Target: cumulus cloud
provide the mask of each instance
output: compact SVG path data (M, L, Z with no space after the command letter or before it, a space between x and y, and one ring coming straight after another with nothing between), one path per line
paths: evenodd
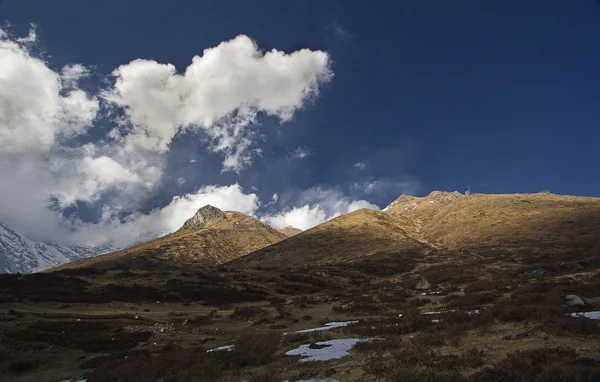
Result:
M360 170L364 170L367 166L366 163L362 162L358 162L353 165L353 167L354 167Z
M292 226L304 230L308 229L334 218L364 208L380 210L379 207L365 200L352 200L338 190L316 187L311 189L304 191L299 198L299 206L294 207L274 214L262 216L261 219L270 225L277 228L282 228L286 226Z
M106 206L101 223L92 226L82 225L77 233L81 239L96 241L105 237L111 237L116 246L123 246L131 243L131 238L141 238L167 234L178 229L202 207L209 204L222 210L238 211L253 216L260 205L259 197L255 193L245 194L239 184L234 184L230 186L206 186L199 189L194 193L174 197L171 202L162 208L158 208L145 214L141 213L133 213L124 220L118 217L119 211Z
M0 189L0 221L34 239L65 244L102 244L109 240L121 246L141 238L175 230L203 204L255 214L260 203L256 194L245 194L239 185L200 187L196 193L175 197L167 206L143 213L162 181L166 156L176 135L199 131L210 144L210 150L224 156L223 169L239 171L261 152L256 145L260 115L272 116L282 123L288 121L319 93L321 86L332 78L328 53L304 49L290 53L273 50L263 53L249 37L242 35L204 51L181 73L173 65L140 58L113 70L109 87L90 91L79 86L80 80L91 75L90 68L82 64L72 64L56 69L42 57L31 52L39 37L33 27L28 37L16 38L0 28L0 178L7 180ZM75 213L81 202L102 210L101 215L86 220ZM89 131L100 118L103 130L108 126L110 132L102 136L90 136Z
M44 61L31 55L25 44L37 38L33 30L27 39L13 40L4 32L0 33L0 113L0 153L19 153L28 152L39 153L48 152L61 137L66 138L85 133L95 118L99 108L99 100L95 97L90 97L84 92L74 87L72 81L63 82L61 75L49 69Z
M119 67L112 73L116 80L114 88L102 94L105 99L124 111L126 120L134 129L127 137L126 145L131 148L140 148L165 152L173 138L178 132L188 129L203 131L211 142L213 151L225 153L224 169L237 171L250 162L255 123L259 112L276 117L282 122L289 121L310 97L317 95L320 86L332 77L328 55L324 52L304 49L288 54L275 50L261 52L255 42L246 36L240 35L213 48L203 50L202 56L195 56L183 73L178 73L174 65L139 59Z

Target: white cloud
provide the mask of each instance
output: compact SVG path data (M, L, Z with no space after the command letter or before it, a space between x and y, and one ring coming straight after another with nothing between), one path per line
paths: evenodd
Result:
M413 180L397 181L383 178L385 179L370 180L354 183L350 188L365 195L373 196L375 195L384 196L390 194L397 196L404 194L415 194L419 190L421 186L419 182Z
M357 162L359 163L356 163L352 166L360 170L364 170L367 166L366 163L362 162Z
M213 151L225 153L224 169L238 171L251 161L250 148L253 142L254 126L259 112L276 117L283 122L290 120L296 110L300 109L309 98L317 94L320 86L331 78L329 56L324 52L304 49L288 54L274 49L263 54L249 37L240 35L213 48L203 50L202 56L195 56L183 73L179 74L173 64L163 64L150 60L136 60L121 66L113 72L116 81L113 89L105 92L103 98L124 110L126 119L133 127L133 132L127 136L126 142L129 147L138 147L149 150L166 151L172 139L178 132L188 129L203 131L211 141Z
M347 197L338 190L326 189L316 187L303 192L300 198L300 206L285 210L281 212L269 215L261 216L261 219L267 223L277 228L281 228L287 226L292 226L304 230L308 229L325 222L333 218L361 209L366 208L379 210L379 207L364 200L352 200Z
M84 133L91 125L99 109L99 101L94 97L89 97L85 92L67 87L62 83L60 75L49 69L44 61L29 54L25 43L34 41L36 37L34 29L26 39L11 40L5 32L0 33L0 110L0 153L47 152L54 146L56 140L63 136L69 137Z
M180 74L172 64L161 64L151 60L135 60L119 67L113 73L115 83L103 91L87 92L80 88L79 81L92 73L84 64L74 64L55 70L43 59L33 54L31 48L37 40L35 28L24 38L14 38L0 28L0 178L7 180L0 188L0 221L34 239L67 244L100 244L112 240L120 247L144 237L175 230L201 206L209 203L221 208L255 214L260 203L256 194L245 194L239 185L202 187L195 193L176 197L166 206L147 213L140 212L161 183L165 166L165 156L175 135L195 130L204 132L214 151L225 155L224 168L238 171L261 152L254 141L259 134L258 115L266 114L286 123L319 92L320 87L332 77L328 53L305 49L287 54L276 50L261 52L250 38L241 36L204 51ZM97 206L103 203L102 213L94 223L83 222L75 214L67 219L61 214L67 206L75 209L79 200ZM85 136L100 114L114 119L101 122L113 124L111 132L82 145L72 138Z
M312 153L309 147L298 147L294 152L290 153L289 158L291 160L298 159L302 159L311 155Z
M103 217L99 223L92 225L76 222L77 231L73 234L78 242L101 243L106 237L110 237L118 248L132 243L132 238L138 239L149 238L173 232L178 229L202 207L209 204L225 211L237 211L253 216L261 204L258 197L255 193L245 194L239 184L234 184L230 186L206 186L199 189L194 193L174 197L170 203L162 208L158 208L147 213L133 213L124 220L118 218L119 209L107 206L103 210Z
M33 43L37 41L37 27L35 24L31 24L28 36L16 39L17 43L28 44ZM1 38L4 33L0 32L0 36Z
M65 66L61 70L61 78L63 82L66 86L73 87L77 87L79 80L90 75L90 70L81 64L70 64Z

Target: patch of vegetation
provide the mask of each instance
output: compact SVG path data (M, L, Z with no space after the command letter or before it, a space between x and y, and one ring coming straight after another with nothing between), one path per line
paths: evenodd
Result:
M237 372L244 368L264 365L273 361L280 341L278 333L268 332L264 333L254 332L245 332L236 339L234 349L230 351L208 352L202 347L186 349L176 346L166 348L155 354L149 352L139 353L125 357L107 359L93 371L85 376L91 380L101 382L130 381L151 381L160 380L165 382L210 381L218 380L228 372Z
M595 360L578 357L576 351L570 348L541 348L530 350L513 352L491 367L486 368L472 377L474 381L493 381L502 382L506 381L539 382L546 381L550 382L567 381L597 381L600 377L600 366Z
M134 332L128 332L121 328L116 328L100 323L80 321L41 321L23 325L1 332L3 343L10 344L16 348L24 350L35 349L42 349L52 346L74 348L93 353L119 351L132 349L141 342L146 342L152 335L150 331Z

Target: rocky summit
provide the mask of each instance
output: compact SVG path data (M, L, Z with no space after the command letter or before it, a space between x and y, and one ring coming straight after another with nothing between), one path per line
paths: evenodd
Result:
M182 230L189 230L206 228L208 226L217 222L226 220L227 218L225 214L219 209L210 205L205 205L196 212L194 216L185 222L181 229Z

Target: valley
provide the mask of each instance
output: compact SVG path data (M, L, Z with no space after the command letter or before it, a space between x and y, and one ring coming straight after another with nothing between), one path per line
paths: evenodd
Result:
M241 381L594 381L600 374L600 327L597 320L571 314L600 311L600 200L547 194L471 195L435 192L424 198L402 196L384 211L360 210L288 237L249 217L214 210L201 214L201 224L119 252L70 263L40 274L0 274L0 375L2 380L21 381Z

